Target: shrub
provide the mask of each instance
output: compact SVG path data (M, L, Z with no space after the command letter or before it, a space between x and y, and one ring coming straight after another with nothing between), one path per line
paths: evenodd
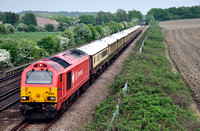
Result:
M52 24L46 24L45 26L45 30L47 30L49 32L54 32L55 30L55 26Z
M122 21L121 24L123 24L125 30L126 29L128 28L128 23L126 21Z
M44 32L45 31L45 27L41 24L38 24L36 27L38 31Z
M26 32L33 32L37 31L37 29L35 25L30 25L26 28Z
M20 31L26 31L27 25L23 24L24 23L19 23L17 27L17 30Z
M91 40L92 39L93 40L97 39L97 34L95 29L93 25L91 24L86 25L89 27L92 34Z
M9 39L6 39L0 42L0 48L8 50L10 54L10 59L13 65L18 66L16 65L21 65L21 64L29 62L35 59L43 57L48 56L48 53L43 49L39 48L36 44L31 41L25 40L18 41Z
M0 69L4 67L11 66L12 66L10 59L10 55L9 51L8 51L5 49L0 49Z
M85 42L89 42L92 38L92 34L89 28L89 27L84 24L81 23L81 24L76 25L73 31L74 35L75 42L77 45L81 44Z
M5 28L6 28L6 32L9 33L13 33L15 28L10 24L4 24Z
M43 38L39 41L38 41L37 45L41 48L45 49L49 54L52 54L62 50L62 49L59 43L57 42L56 41L54 37L52 36L47 36Z
M0 25L0 34L6 34L6 29L4 25Z
M60 38L61 42L60 40L60 44L63 49L67 49L75 46L74 37L71 31L67 30L66 30L61 34L62 35L57 37Z
M112 34L112 30L108 27L110 26L105 26L103 27L104 33L104 35L107 36Z
M69 25L66 23L60 23L58 29L58 30L62 31L66 31L64 30L68 29Z
M96 26L95 29L101 36L102 37L104 37L104 31L102 27L100 26Z
M39 48L36 44L31 41L25 40L23 40L18 43L17 56L17 60L16 58L15 63L19 65L23 63L27 63L36 59L50 55L43 49Z

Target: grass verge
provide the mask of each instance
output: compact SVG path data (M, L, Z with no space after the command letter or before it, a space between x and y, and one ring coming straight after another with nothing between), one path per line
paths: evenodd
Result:
M85 129L94 130L163 130L200 130L200 123L197 119L194 112L190 109L192 101L189 89L181 79L181 75L175 74L172 70L172 66L169 60L166 56L166 48L164 42L163 44L164 39L163 35L162 28L156 26L152 26L147 29L144 35L134 48L134 50L138 50L145 36L147 36L143 49L143 53L136 53L130 56L125 62L125 66L120 73L116 76L115 81L110 87L113 91L105 100L105 101L95 108L94 120L90 125L85 125ZM110 124L114 112L115 112L119 97L121 101L119 108L119 114L115 117L114 121ZM122 88L128 80L128 89L125 96L122 92Z
M13 32L15 33L11 34L0 35L0 39L4 39L9 38L13 40L20 40L25 39L30 40L35 43L36 43L40 40L46 36L52 35L56 35L59 33L57 32L27 32L29 33L25 32L27 33L23 32Z

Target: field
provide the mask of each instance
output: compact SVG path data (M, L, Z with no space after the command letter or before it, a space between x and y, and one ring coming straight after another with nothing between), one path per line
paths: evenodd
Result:
M197 114L193 107L195 107L189 89L182 80L181 74L172 71L172 65L169 59L166 54L167 50L166 45L164 42L164 38L163 29L156 24L149 27L142 37L137 43L133 49L133 53L127 58L123 68L120 72L116 77L114 82L109 88L113 89L113 93L109 94L105 101L95 108L94 114L94 120L91 124L84 126L89 130L200 130L200 122L197 120L199 119ZM116 105L120 102L118 110L118 113L113 121L111 122L113 115L116 111ZM124 95L122 88L127 81L128 83L128 89ZM146 37L143 48L142 52L138 53L140 47L145 37Z
M9 39L18 40L25 39L30 40L36 43L44 37L50 35L57 35L57 32L31 32L27 33L21 32L15 32L12 34L8 34L2 35L1 33L0 38L0 39L11 38Z
M173 62L179 73L183 76L185 81L188 85L193 94L194 99L197 103L199 110L200 108L200 19L192 19L190 20L182 20L172 21L162 22L161 21L160 26L164 28L165 36L165 40L168 47L168 52Z

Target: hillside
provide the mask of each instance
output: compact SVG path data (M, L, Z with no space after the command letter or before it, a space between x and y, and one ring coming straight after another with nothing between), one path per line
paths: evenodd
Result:
M48 19L54 18L66 16L75 17L75 16L88 15L92 15L96 17L97 16L97 12L83 12L73 11L69 12L65 11L54 12L42 11L24 11L17 13L17 14L21 16L25 14L26 13L34 13L36 17L50 18Z

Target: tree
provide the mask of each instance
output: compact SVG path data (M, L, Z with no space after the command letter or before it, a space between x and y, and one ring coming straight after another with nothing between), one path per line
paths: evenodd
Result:
M127 21L128 19L128 17L126 11L122 9L118 9L116 13L117 17L120 19L120 23L122 21Z
M69 25L66 23L59 23L59 27L57 28L61 31L64 31L68 29Z
M26 32L33 32L37 31L37 29L35 25L30 25L26 28Z
M107 36L112 34L112 30L108 27L110 26L105 26L103 27L104 35L105 36Z
M100 25L104 23L107 23L106 19L106 15L105 12L101 11L100 11L97 13L96 22L99 26Z
M36 59L50 55L43 49L39 48L36 44L31 41L25 40L20 40L20 41L9 39L5 39L4 41L0 41L0 48L2 49L6 49L10 54L10 59L13 65L17 66L18 65L29 62Z
M60 23L66 23L71 26L75 24L77 20L78 19L76 19L72 17L59 17L55 19Z
M4 25L0 25L0 34L6 34L6 29Z
M94 24L92 25L96 24L96 20L94 16L90 15L82 15L78 18L80 19L80 23L89 24Z
M29 25L27 26L31 25L35 25L36 27L37 23L36 18L34 14L32 13L26 13L22 18L24 24Z
M5 49L0 49L0 70L3 71L4 67L11 67L12 65L10 59L10 55L9 51L8 51Z
M20 31L26 31L27 25L26 25L23 23L19 23L17 27L17 30Z
M141 20L143 16L140 11L132 10L130 11L128 11L128 20L130 21L134 18L139 18L137 19Z
M19 16L17 14L10 12L5 12L3 16L2 15L3 23L8 23L13 25L19 20Z
M91 40L92 36L92 34L89 28L89 27L82 23L80 24L75 26L74 30L73 30L75 42L77 46L78 45L81 44L85 42L89 42Z
M47 30L49 32L53 32L55 28L55 26L54 25L50 23L51 24L46 24L45 26L45 30Z
M98 26L95 27L95 29L98 33L99 31L99 34L102 36L100 37L104 37L104 31L102 27L98 25Z
M67 49L75 46L74 37L71 31L67 30L65 30L61 35L60 40L61 38L60 44L63 49Z
M41 48L45 49L49 54L52 54L62 50L62 49L59 43L57 42L56 41L53 36L47 36L43 38L39 41L38 41L37 45Z
M94 40L96 39L96 31L93 25L91 24L86 25L89 27L92 34L92 35L91 39Z
M6 28L6 32L9 33L13 33L15 28L10 24L4 24L5 28Z

